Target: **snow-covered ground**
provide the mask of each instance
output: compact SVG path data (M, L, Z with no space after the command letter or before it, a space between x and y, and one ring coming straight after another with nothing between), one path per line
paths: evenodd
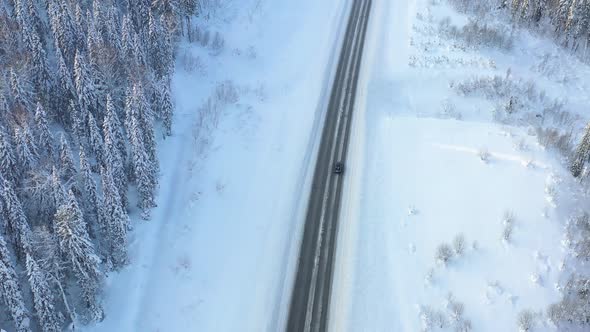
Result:
M569 125L584 126L582 105L590 94L586 86L588 68L563 53L549 41L520 32L512 50L499 50L492 47L468 47L441 34L439 24L447 17L451 25L464 26L469 20L442 1L376 1L372 12L353 130L337 252L337 262L330 320L331 331L387 331L456 330L469 324L474 331L517 331L517 315L524 310L532 311L536 330L555 330L543 315L548 305L559 300L567 253L562 244L566 220L573 211L579 190L562 163L558 152L541 146L535 136L534 126L556 125L568 130ZM507 96L479 88L464 94L457 87L475 77L493 78L494 74L524 89L509 89ZM573 114L571 124L543 109L557 97L573 96L563 107ZM504 115L502 106L512 95L519 100L514 114ZM558 63L565 58L581 68L574 72L571 66ZM437 254L442 243L449 247ZM437 259L449 256L446 264Z
M263 1L223 1L222 16L198 24L213 37L216 30L226 41L222 52L197 44L182 44L179 52L177 69L173 84L177 111L173 137L162 142L160 153L162 176L157 207L150 222L136 221L131 246L131 265L119 273L110 276L105 299L107 317L105 321L89 329L99 331L277 331L285 319L303 219L327 96L349 8L349 0Z
M443 325L447 331L469 321L474 331L515 331L517 314L525 309L536 313L538 330L553 329L539 313L558 298L566 255L562 243L565 222L576 204L577 189L555 150L539 146L534 126L580 127L587 118L583 111L590 95L589 68L568 56L550 42L522 32L511 51L489 47L467 47L440 32L440 21L461 27L469 21L440 0L376 0L372 10L356 102L339 233L330 325L332 331L416 331ZM323 116L351 0L293 1L228 0L201 25L200 42L181 44L173 85L176 111L173 137L159 143L162 175L158 204L150 222L135 220L130 247L131 265L108 278L105 299L106 320L87 329L94 331L277 331L283 327ZM497 82L516 96L514 115L501 112L512 95L486 90L486 82ZM223 49L201 45L206 33L213 39L216 32L225 40ZM436 262L437 249L446 242L451 248L447 263ZM564 104L569 116L549 106L565 95L571 96ZM452 242L463 237L464 250L457 254ZM485 82L477 86L469 85L475 76Z

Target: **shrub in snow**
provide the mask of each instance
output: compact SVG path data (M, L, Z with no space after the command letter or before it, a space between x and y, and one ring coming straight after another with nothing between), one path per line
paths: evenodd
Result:
M408 214L409 216L418 214L418 211L414 205L410 205L408 208Z
M507 243L510 243L511 241L513 231L513 227L512 224L505 224L505 225L502 231L502 240Z
M590 261L590 215L585 212L580 215L574 218L568 222L567 227L567 234L566 234L570 248L573 250L575 256L586 261Z
M529 310L523 310L518 314L517 319L517 325L519 332L527 332L531 330L534 324L534 317L533 313Z
M557 128L545 128L537 127L535 130L537 138L539 142L542 146L546 148L553 149L559 152L565 157L569 157L572 152L572 131L563 131Z
M465 239L463 234L459 234L454 238L453 243L453 247L454 251L457 256L461 256L464 253L465 249Z
M427 286L432 285L434 278L434 269L430 268L432 269L429 269L425 277L425 283Z
M490 154L487 148L483 147L478 150L478 156L482 162L487 163L488 163L490 158Z
M449 317L452 323L453 322L457 322L461 320L464 312L464 304L460 302L454 300L454 298L450 295L449 295L446 306L449 313Z
M441 106L441 110L439 114L440 118L448 118L452 119L461 120L462 119L462 115L461 113L457 111L456 106L447 98L442 101Z
M532 283L538 286L542 286L543 285L543 281L542 276L538 273L533 273L530 278Z
M452 248L449 244L443 243L437 247L435 256L435 260L437 264L446 266L454 256L454 252Z
M219 32L216 32L214 36L213 41L210 47L213 53L216 55L220 54L223 50L224 49L225 41Z
M421 322L422 328L421 330L425 332L431 331L435 328L445 328L448 324L445 315L439 310L435 310L428 306L420 306L420 312L419 314Z
M512 48L513 44L513 38L510 32L501 26L493 27L475 20L470 20L467 24L460 28L450 24L449 20L443 20L439 26L440 33L448 37L463 43L470 48L490 47L508 50Z
M502 221L504 227L502 231L502 240L507 243L510 243L512 237L514 220L515 218L513 212L508 210L504 213Z

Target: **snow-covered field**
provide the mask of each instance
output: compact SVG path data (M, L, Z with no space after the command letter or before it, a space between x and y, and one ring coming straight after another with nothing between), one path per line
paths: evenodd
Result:
M447 19L450 25L463 26L469 22L466 16L457 13L443 1L376 1L372 14L356 113L340 229L330 323L332 331L398 331L439 330L516 331L519 312L531 311L534 330L555 330L544 314L548 305L559 300L564 281L567 253L562 243L566 221L574 211L579 190L564 166L557 151L541 146L535 134L535 125L545 128L552 124L563 128L584 126L582 103L588 98L587 67L564 54L549 41L522 33L511 50L502 50L491 47L471 48L442 34L438 23ZM517 86L532 86L528 95L510 87L507 95L477 87L465 94L457 87L475 77L494 80L494 74ZM573 115L557 116L542 110L556 98L568 95L574 98L562 102ZM519 109L507 116L501 107L513 95ZM565 57L581 68L574 74L570 65L558 63Z

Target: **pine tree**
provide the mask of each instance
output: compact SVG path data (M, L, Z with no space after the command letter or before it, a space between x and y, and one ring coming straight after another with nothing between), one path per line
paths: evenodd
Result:
M55 39L56 49L60 49L66 59L67 63L71 64L75 54L75 52L79 47L76 40L77 32L74 26L75 21L70 11L69 6L66 1L49 0L48 9L48 16L52 32Z
M45 51L36 32L31 33L31 57L34 80L34 85L40 100L47 101L49 100L49 92L52 85L50 72Z
M35 311L39 321L42 331L47 332L57 332L61 331L60 320L56 314L56 311L54 305L54 296L47 282L47 276L45 272L41 270L36 261L28 254L26 256L26 268L33 299Z
M10 114L9 112L10 110L6 96L2 93L1 95L0 93L0 121L2 121L5 123L8 121Z
M19 163L21 172L27 172L33 168L36 163L38 159L38 150L34 142L33 136L32 136L27 126L23 128L16 128L15 133L16 153Z
M159 171L159 166L157 158L156 144L153 121L153 112L150 106L146 100L144 92L141 84L136 84L133 88L133 92L134 114L136 115L140 128L139 132L143 133L143 141L152 169L156 173L152 175L156 178Z
M159 106L164 126L166 136L171 136L172 132L172 127L173 107L170 94L170 81L168 77L164 77L163 82L160 86L161 88L161 97Z
M90 165L82 147L81 147L79 152L80 164L80 188L84 188L84 203L85 211L87 211L87 215L86 220L93 221L89 223L88 231L91 237L97 238L97 234L102 230L97 230L96 227L101 228L101 222L100 218L102 205L98 198L96 182L94 180Z
M66 139L64 134L61 134L60 141L60 168L62 176L66 179L70 179L76 174L76 170L71 150L68 142Z
M146 56L143 44L143 40L142 39L138 33L134 33L133 36L133 58L135 62L136 67L140 70L144 70L147 64Z
M16 160L15 153L8 135L0 127L0 175L2 175L7 179L15 183L17 182L21 172Z
M118 122L112 102L108 96L107 98L107 115L104 124L105 143L104 148L105 162L114 178L122 206L126 208L128 204L127 195L127 190L128 186L125 171L124 161L120 152L122 148L124 152L126 148L124 145L120 131Z
M15 69L11 68L10 73L10 85L13 101L16 109L17 107L21 112L26 112L26 110L30 109L31 103L31 93L29 89L25 87L24 83L22 81L14 70Z
M70 103L68 109L71 125L72 123L72 129L78 144L81 145L85 145L88 139L87 134L87 130L86 121L88 113L84 108L78 108L74 100L70 100Z
M14 191L13 187L9 181L0 177L0 201L2 209L2 214L8 225L8 234L12 235L12 241L16 244L15 251L22 260L25 254L32 251L32 235L25 215L21 203L19 199Z
M109 256L115 268L123 266L127 263L127 230L128 218L127 214L123 208L118 189L115 185L111 172L108 167L102 169L102 183L104 195L103 202L104 206L104 210L107 227L107 237L110 243L110 249Z
M124 135L122 131L122 126L119 117L118 113L111 98L110 94L107 94L106 103L106 110L105 119L103 125L103 129L105 137L105 142L107 134L111 138L111 142L116 146L120 154L122 160L123 166L126 162L127 156L127 147L125 141Z
M91 112L88 117L89 121L88 125L90 129L90 146L98 161L103 164L107 161L104 158L103 153L105 148L103 138L100 132L100 130Z
M103 316L103 311L98 299L97 295L101 279L101 273L99 267L99 261L92 243L87 232L82 213L79 207L73 192L69 191L66 203L60 206L57 211L55 217L55 226L59 241L60 250L72 269L82 291L82 296L88 311L88 318L95 321L101 320Z
M123 62L128 64L126 65L130 65L134 62L134 58L133 41L133 28L131 19L129 15L124 15L122 20L121 37L121 50L120 57Z
M98 109L97 100L97 90L93 80L94 75L93 74L90 67L83 56L77 51L74 62L74 81L79 103L80 107L86 112Z
M127 99L126 104L126 114L127 112L126 124L130 142L133 168L133 173L136 180L139 196L138 203L138 207L142 209L142 217L149 220L149 209L155 206L155 201L154 197L157 184L157 161L150 158L151 153L155 159L155 141L153 131L153 123L151 120L151 115L140 85L136 84L133 88L132 93Z
M60 179L59 173L54 165L52 170L51 179L51 188L52 192L54 209L55 209L65 203L66 199L66 192L64 188Z
M38 101L35 113L35 120L37 136L37 146L41 148L44 152L45 150L50 157L53 153L53 137L49 129L48 125L47 116L43 107Z
M584 166L590 157L590 122L586 127L585 132L580 143L579 143L574 154L573 161L570 167L570 171L574 177L578 177L582 172Z
M192 41L192 36L190 35L191 31L191 17L196 14L197 10L197 0L180 0L180 11L185 18L189 41Z
M69 101L74 98L75 92L74 85L72 79L72 75L65 62L62 52L58 49L56 52L56 55L58 63L58 70L57 74L59 83L58 86L58 95L59 101L57 104L59 107L64 109L69 106ZM65 115L61 115L62 123L65 123L67 118Z
M162 75L162 51L161 38L162 34L159 20L156 20L151 10L150 9L149 16L149 20L148 24L149 30L148 38L149 46L149 57L151 66L155 69L156 72L159 77Z
M22 332L31 331L30 325L29 314L24 302L21 290L19 286L17 275L9 253L7 245L0 232L0 296L3 300L5 307L10 314L17 332Z

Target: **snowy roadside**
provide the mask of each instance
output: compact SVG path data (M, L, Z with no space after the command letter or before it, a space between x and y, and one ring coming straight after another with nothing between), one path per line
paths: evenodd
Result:
M219 31L225 42L225 49L217 55L198 45L182 45L173 86L177 110L173 137L161 142L162 177L157 205L151 222L136 225L130 243L131 266L109 277L105 299L106 320L87 330L135 330L274 331L283 325L299 238L311 173L329 86L349 2L345 0L315 1L307 0L296 4L281 2L231 2L225 7L237 13L229 24L220 19L210 30ZM213 110L214 120L206 119L198 129L194 126L203 109ZM210 94L213 106L205 106ZM221 81L224 87L217 89Z
M332 331L433 330L516 331L523 312L530 313L531 323L538 330L556 330L545 314L548 305L558 301L564 285L563 273L567 260L563 244L565 223L573 212L579 190L553 147L538 144L546 140L534 127L565 126L562 122L583 115L581 104L589 96L584 79L588 68L582 65L567 85L561 80L572 67L556 65L558 57L543 57L543 53L559 54L559 50L550 42L537 39L524 31L517 44L521 47L508 51L485 47L479 49L467 47L443 34L444 24L463 26L469 21L442 1L417 0L408 2L378 2L374 8L365 56L365 79L361 80L348 165L349 170L343 203L330 322ZM573 114L565 115L551 107L553 99L565 95L575 95L566 106ZM504 95L486 82L493 82L510 94ZM538 109L544 109L545 123L539 122ZM515 98L519 98L518 110L512 113Z

